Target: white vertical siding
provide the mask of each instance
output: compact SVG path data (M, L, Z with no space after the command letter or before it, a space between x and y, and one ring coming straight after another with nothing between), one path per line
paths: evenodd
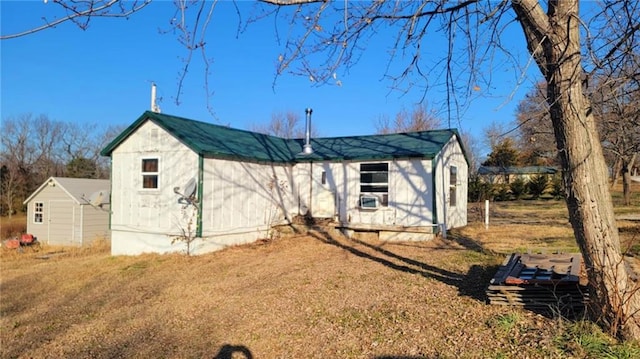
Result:
M112 152L112 213L111 228L112 254L136 254L146 252L161 252L182 251L186 248L183 243L171 241L184 230L189 231L195 236L197 225L197 212L194 207L178 203L180 196L174 193L174 187L182 187L192 178L198 179L199 163L198 155L152 122L146 122ZM267 235L269 226L290 219L297 206L295 201L292 166L288 165L251 163L231 160L204 158L203 170L202 198L199 203L202 211L202 238L196 241L192 249L193 253L201 253L222 248L229 245L253 241ZM143 158L159 158L158 189L142 189L141 163Z
M396 210L396 225L407 226L429 226L433 224L433 206L432 163L430 160L410 159L412 160L397 160L393 162L391 177L390 194L390 207Z
M457 140L454 136L444 147L437 159L436 170L436 196L437 214L439 222L446 224L447 229L461 227L467 225L467 202L468 180L468 166L461 148ZM458 183L456 187L456 206L449 206L450 167L455 166L457 170Z
M157 248L170 247L171 238L179 233L182 225L184 227L182 205L177 202L179 196L174 193L174 186L184 190L184 185L192 178L198 179L198 155L152 122L146 122L128 138L119 145L112 153L111 232L112 254L133 254L145 252L163 252ZM158 158L158 189L144 189L142 182L142 158ZM141 236L145 238L136 240Z
M296 180L299 184L301 205L305 207L325 191L331 192L335 197L336 214L340 222L347 224L379 225L432 226L433 212L432 164L431 160L406 160L374 161L359 162L347 161L334 163L330 162L314 163L312 172L308 163L297 164L295 168ZM389 162L389 203L387 207L381 207L376 210L363 210L359 207L360 185L360 163ZM323 170L326 174L326 184L320 183Z
M213 159L205 159L204 170L203 207L203 237L212 236L218 236L225 233L247 233L246 240L253 240L265 235L270 225L281 223L291 218L296 210L292 172L291 165L249 163L229 160Z

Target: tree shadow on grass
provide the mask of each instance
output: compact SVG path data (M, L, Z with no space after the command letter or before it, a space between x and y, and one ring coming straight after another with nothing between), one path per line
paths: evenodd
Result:
M448 285L458 288L460 294L477 300L486 302L485 290L490 280L497 270L498 266L492 266L472 265L466 274L459 273L448 270L401 255L392 251L361 240L334 236L326 231L317 228L308 234L321 242L343 249L356 256L376 262L394 270L434 279ZM474 250L482 252L482 248L478 245Z

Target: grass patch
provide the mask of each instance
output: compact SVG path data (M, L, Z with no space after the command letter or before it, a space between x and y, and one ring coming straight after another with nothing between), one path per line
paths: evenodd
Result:
M21 234L26 233L26 214L19 214L11 217L0 217L0 240L4 240L9 239L20 236Z
M559 350L574 357L595 358L615 358L620 359L627 358L631 359L640 357L640 347L635 343L628 342L622 343L617 342L603 332L598 326L591 322L585 321L579 321L575 322L564 322L559 335L555 338L555 342Z
M500 314L494 317L490 318L487 324L490 327L505 335L512 331L521 319L520 315L516 312L512 312L510 313Z
M257 245L235 246L222 251L199 256L149 254L137 256L110 256L108 240L98 241L88 248L42 247L35 251L1 251L0 302L0 357L131 358L173 357L178 358L248 357L263 358L377 358L400 357L431 358L559 358L632 358L640 354L637 344L616 342L590 323L566 321L515 308L487 305L484 290L506 254L513 252L577 252L563 202L550 200L492 203L489 229L483 226L480 207L470 207L470 225L450 232L446 241L440 238L427 242L399 242L361 241L316 234L276 239ZM621 223L621 233L633 254L640 251L633 223Z

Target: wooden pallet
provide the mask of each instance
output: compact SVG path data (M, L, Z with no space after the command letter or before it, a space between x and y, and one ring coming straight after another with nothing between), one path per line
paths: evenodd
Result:
M581 277L582 259L580 254L527 254L513 253L507 257L488 286L486 293L489 304L521 306L534 309L570 310L574 311L583 309L589 298L585 280Z

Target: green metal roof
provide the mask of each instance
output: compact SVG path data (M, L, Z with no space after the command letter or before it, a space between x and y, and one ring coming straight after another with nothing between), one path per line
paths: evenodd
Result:
M382 160L398 158L434 158L454 134L459 137L456 129L427 131L381 135L358 136L327 138L315 138L311 140L313 154L307 155L302 154L304 139L288 139L201 122L179 117L147 111L102 150L101 154L109 157L115 148L148 120L153 122L171 134L195 152L206 157L237 159L260 162L288 163L318 161L353 160Z
M478 174L483 175L492 175L515 174L554 174L558 172L558 170L556 167L544 166L530 166L518 167L514 166L508 167L482 166L478 169Z

